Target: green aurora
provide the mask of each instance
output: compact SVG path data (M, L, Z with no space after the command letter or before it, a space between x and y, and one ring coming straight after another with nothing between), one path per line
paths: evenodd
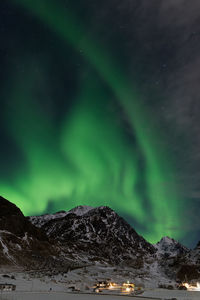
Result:
M162 236L172 236L178 239L182 238L182 232L179 228L182 221L179 208L180 200L179 192L174 183L172 160L166 146L165 137L158 129L158 124L153 120L144 106L138 90L129 83L126 73L121 66L104 46L100 45L89 36L80 21L70 12L65 10L56 1L26 0L11 1L19 5L48 26L63 42L64 48L72 47L77 53L83 52L85 62L89 63L88 73L80 84L79 89L70 112L66 112L59 128L55 127L50 116L42 108L36 96L32 92L37 85L43 85L44 75L38 78L38 74L34 73L33 66L25 58L21 58L25 66L24 76L17 74L12 74L11 86L8 104L5 110L5 120L10 134L23 155L24 160L15 172L15 178L13 182L6 179L1 179L0 188L2 195L19 206L25 215L40 214L47 211L50 204L52 210L70 209L78 205L88 205L93 206L108 205L122 215L131 216L141 227L138 231L150 242L158 241ZM132 141L123 128L122 121L118 111L109 109L109 103L117 105L125 116L127 122L136 141Z

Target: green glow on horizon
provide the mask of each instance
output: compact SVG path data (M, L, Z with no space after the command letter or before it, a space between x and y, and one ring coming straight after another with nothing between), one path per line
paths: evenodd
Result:
M154 242L167 235L180 239L182 232L176 229L180 223L178 207L179 198L178 193L174 185L173 170L170 164L170 159L165 150L156 142L161 139L155 124L142 105L139 94L129 83L124 73L111 56L93 40L85 35L86 31L74 16L64 10L55 2L36 0L32 1L20 0L13 0L16 4L21 5L47 24L60 38L77 51L82 50L86 59L90 63L113 92L127 116L138 144L138 149L130 146L124 134L114 121L105 115L103 107L100 103L105 103L109 97L102 87L90 78L81 88L80 94L70 117L66 116L60 133L54 132L50 121L35 103L35 99L28 93L35 79L26 71L27 79L15 82L11 98L16 104L16 110L13 115L9 115L13 120L10 130L18 145L22 150L26 159L28 172L21 170L13 186L4 182L0 187L3 195L20 206L25 214L30 214L34 211L40 213L45 210L48 200L53 199L57 205L58 209L68 209L80 204L95 206L102 205L107 205L120 212L131 215L140 225L148 221L148 230L141 232L149 241ZM152 212L145 209L142 197L138 192L136 188L140 171L138 161L139 154L137 149L144 158L146 170L145 177L145 187ZM119 178L123 169L124 179Z

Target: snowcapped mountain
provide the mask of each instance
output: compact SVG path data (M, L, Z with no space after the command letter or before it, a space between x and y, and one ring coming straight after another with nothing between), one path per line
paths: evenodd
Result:
M90 256L90 259L102 260L114 263L124 262L132 260L132 264L142 264L145 258L154 255L155 251L154 247L140 236L136 232L125 220L117 215L113 210L108 207L103 207L105 206L95 208L80 206L72 210L61 214L50 215L48 221L46 215L37 223L34 218L29 219L37 226L43 229L49 238L57 241L71 249L78 254L82 253L82 255Z
M0 266L7 265L13 265L29 269L39 268L67 269L74 266L99 264L126 267L132 268L136 273L155 277L165 276L165 278L176 279L182 280L186 277L190 279L196 278L200 278L200 248L199 243L194 250L189 250L178 242L168 237L164 237L155 245L151 245L141 236L122 218L109 207L101 206L96 208L85 206L79 206L69 211L61 211L54 214L48 214L40 216L28 217L24 217L20 209L10 202L0 196Z
M189 251L189 249L184 246L177 241L171 238L167 237L163 237L158 243L154 245L157 250L157 253L158 257L164 256L167 257L176 257L180 255L186 255Z

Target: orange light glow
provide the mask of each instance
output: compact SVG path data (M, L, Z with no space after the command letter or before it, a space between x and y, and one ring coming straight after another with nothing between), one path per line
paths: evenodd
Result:
M186 287L188 291L200 291L200 283L198 282L197 281L196 285L189 284L187 283L183 283L183 287L184 285Z

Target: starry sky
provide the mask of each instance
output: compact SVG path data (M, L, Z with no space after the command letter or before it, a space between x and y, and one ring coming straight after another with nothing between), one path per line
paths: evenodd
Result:
M1 106L0 115L0 194L20 207L25 215L36 215L70 209L78 205L100 206L107 205L124 217L135 229L149 241L154 243L164 236L169 236L178 240L190 247L194 247L200 239L200 212L199 208L200 192L200 103L199 99L200 61L200 1L172 0L165 1L155 0L103 0L99 1L89 0L3 0L0 4L0 102Z

